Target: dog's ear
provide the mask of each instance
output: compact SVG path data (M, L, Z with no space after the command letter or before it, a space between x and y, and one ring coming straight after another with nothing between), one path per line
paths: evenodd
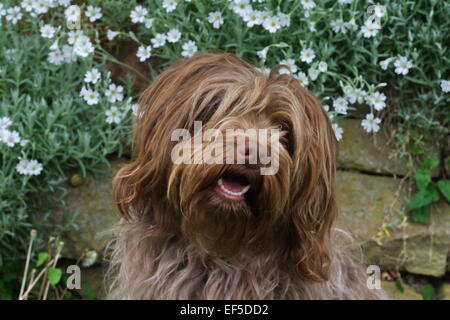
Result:
M295 138L295 148L293 156L295 164L292 186L291 201L290 241L294 242L291 253L296 264L299 275L306 280L322 281L327 279L331 260L330 253L330 235L337 212L335 194L335 176L337 156L337 141L329 118L317 99L307 90L302 87L295 81L289 83L299 103L300 108L296 116L300 118L293 133Z

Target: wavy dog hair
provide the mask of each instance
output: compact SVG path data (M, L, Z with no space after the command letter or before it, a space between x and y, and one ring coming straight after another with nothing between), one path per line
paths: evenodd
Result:
M383 297L381 290L369 290L359 251L347 234L332 227L336 217L335 179L337 144L329 118L317 99L293 77L278 71L285 66L276 66L267 77L254 67L231 54L215 54L197 53L191 58L180 61L168 68L145 90L140 98L133 139L132 160L118 172L114 182L114 196L122 219L110 248L110 298L115 299L374 299ZM171 159L171 151L177 142L170 140L174 129L183 128L193 132L193 121L202 121L204 128L228 129L275 128L281 130L278 173L271 175L262 175L255 168L245 164L175 164ZM225 176L237 177L248 182L250 190L243 201L227 201L213 189L218 180Z

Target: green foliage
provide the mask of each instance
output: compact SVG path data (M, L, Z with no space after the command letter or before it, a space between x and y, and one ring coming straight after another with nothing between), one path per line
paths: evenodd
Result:
M441 180L437 182L433 182L431 177L433 169L439 166L439 158L436 154L432 154L424 159L416 171L414 176L418 190L412 197L406 207L406 212L410 211L412 221L422 223L428 222L429 216L429 206L431 203L439 201L440 198L439 189L443 195L448 198L449 185L448 180Z
M36 267L39 267L43 265L47 260L49 256L48 252L42 252L38 254L38 258L36 263Z
M427 284L422 286L422 296L424 300L434 300L436 296L435 290L433 286L431 284Z
M62 275L62 270L59 268L50 267L48 268L48 272L47 274L49 283L53 286L57 285L61 279Z
M402 280L400 278L395 281L395 286L397 290L401 293L404 293L404 288Z

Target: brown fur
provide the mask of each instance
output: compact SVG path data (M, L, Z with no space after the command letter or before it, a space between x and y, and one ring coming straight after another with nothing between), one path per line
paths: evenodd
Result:
M290 75L279 75L276 67L267 78L249 64L230 54L196 54L195 56L177 63L164 72L145 90L139 102L140 108L133 139L133 154L131 162L120 171L115 179L114 192L118 207L124 219L118 228L116 242L112 245L111 270L112 279L110 298L129 299L375 299L384 297L380 290L369 290L366 285L367 276L361 262L361 254L354 247L346 234L333 228L337 212L335 193L335 180L337 144L329 119L318 101ZM193 120L202 120L206 128L280 128L283 132L279 161L279 172L275 175L262 176L255 168L244 165L173 164L170 157L170 151L176 142L170 141L172 131L180 127L192 130ZM245 176L251 185L250 194L245 203L231 203L220 198L212 187L225 174Z

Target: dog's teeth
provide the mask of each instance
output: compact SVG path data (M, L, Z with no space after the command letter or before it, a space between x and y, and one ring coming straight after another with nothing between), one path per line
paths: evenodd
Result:
M246 193L250 188L250 186L248 185L240 192L234 192L230 190L229 190L224 186L222 178L220 178L217 182L221 190L230 195L236 196L240 196Z

